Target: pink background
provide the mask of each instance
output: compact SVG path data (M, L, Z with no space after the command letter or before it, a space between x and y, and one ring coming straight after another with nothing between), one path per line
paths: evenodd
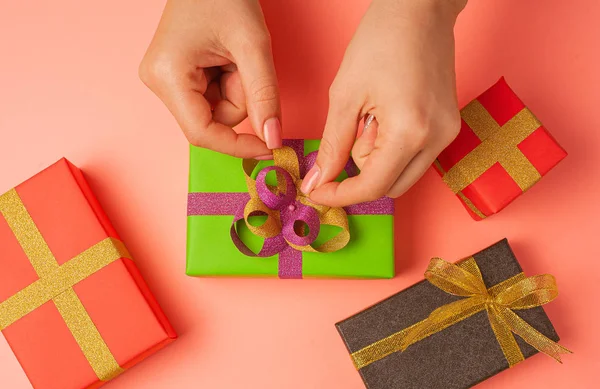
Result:
M397 278L384 281L283 281L275 279L195 279L184 276L188 146L169 113L137 78L137 67L157 24L164 1L20 1L0 0L0 194L65 155L84 170L97 196L135 257L141 270L181 337L177 342L113 382L110 388L238 388L287 389L332 388L356 389L364 387L333 324L419 280L431 255L456 260L507 236L527 273L550 272L558 278L561 296L546 309L562 338L561 343L575 351L562 366L540 355L481 384L481 388L593 388L600 366L598 324L600 253L598 246L600 173L599 59L600 1L472 1L456 25L459 99L462 105L503 76L571 155L527 194L498 215L482 222L474 222L433 170L397 202ZM289 137L317 138L321 133L327 109L327 91L347 44L369 1L365 0L265 0L265 11L272 35L283 100L284 130ZM0 338L0 386L12 389L30 388L4 340Z

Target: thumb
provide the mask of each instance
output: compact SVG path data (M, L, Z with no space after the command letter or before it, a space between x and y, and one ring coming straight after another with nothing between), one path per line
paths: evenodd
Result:
M303 193L308 194L317 187L321 185L335 180L347 163L357 134L360 107L352 107L352 105L343 103L337 99L330 99L330 106L324 131L317 158L316 163L306 175L303 181L301 188Z
M248 47L241 48L238 53L234 53L241 79L246 99L249 120L257 136L264 141L269 149L281 148L282 144L281 111L279 89L273 59L270 40L268 36L259 44L254 43Z

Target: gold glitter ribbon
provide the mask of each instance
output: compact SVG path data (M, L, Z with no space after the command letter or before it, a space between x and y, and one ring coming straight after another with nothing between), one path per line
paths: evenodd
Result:
M274 165L283 169L289 173L293 180L296 188L296 200L303 204L316 210L320 224L336 226L342 228L338 234L317 247L310 245L299 246L287 241L290 246L299 251L324 253L337 251L346 246L350 239L350 235L347 214L343 208L329 207L312 203L302 192L300 188L302 183L300 176L300 167L297 154L292 148L286 146L279 149L273 149ZM260 198L256 186L256 180L251 177L259 161L251 159L244 159L243 165L248 191L251 198L244 210L244 219L249 230L256 235L263 238L269 238L278 235L282 228L279 211L271 209L264 204ZM269 190L275 194L283 194L286 190L286 180L277 172L277 187L268 185ZM267 220L260 226L253 226L248 220L254 214L263 214L267 216Z
M539 172L519 149L518 145L542 125L529 109L524 108L501 127L478 100L474 100L461 110L461 117L479 138L482 142L448 171L443 173L443 179L453 192L458 194L496 163L500 164L523 191L525 191L535 184L541 177ZM436 165L440 168L439 161Z
M39 279L4 301L0 302L0 330L4 329L51 300L55 305L90 365L101 381L108 381L125 371L118 364L73 288L73 286L120 258L131 258L123 243L113 238L104 239L62 265L58 263L25 207L16 190L12 189L0 197L0 212L10 227L37 274Z
M554 277L549 274L527 277L522 272L488 289L485 285L482 276L474 258L470 257L458 264L453 264L438 258L432 258L424 277L434 285L447 293L465 298L435 309L426 319L351 354L355 367L360 369L393 353L403 351L411 345L445 329L483 310L487 311L489 321L498 342L510 367L525 359L512 333L519 335L525 342L561 363L560 353L572 353L542 334L518 316L514 311L541 306L553 300L559 294Z

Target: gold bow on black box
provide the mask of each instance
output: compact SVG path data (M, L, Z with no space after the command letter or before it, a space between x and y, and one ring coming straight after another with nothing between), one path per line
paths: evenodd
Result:
M413 344L445 329L483 310L487 311L489 321L498 342L510 367L524 360L524 356L519 347L513 334L517 335L533 347L560 362L560 353L572 353L542 334L518 316L514 311L541 306L553 300L558 294L555 278L549 274L527 277L521 273L487 289L475 259L471 257L457 264L453 264L438 258L432 258L424 277L435 286L447 293L465 298L435 309L426 319L367 346L351 354L355 366L359 369L384 358L392 353L401 352Z

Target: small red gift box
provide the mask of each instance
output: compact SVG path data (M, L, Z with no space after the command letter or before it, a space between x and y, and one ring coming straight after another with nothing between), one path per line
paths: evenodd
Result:
M97 388L175 339L176 335L145 283L126 249L89 188L81 172L63 159L0 197L0 328L35 389L72 389Z
M498 212L531 187L567 155L567 154L538 120L511 89L502 77L497 83L461 110L461 130L457 137L438 157L434 165L446 183L459 198L474 219L479 220Z

